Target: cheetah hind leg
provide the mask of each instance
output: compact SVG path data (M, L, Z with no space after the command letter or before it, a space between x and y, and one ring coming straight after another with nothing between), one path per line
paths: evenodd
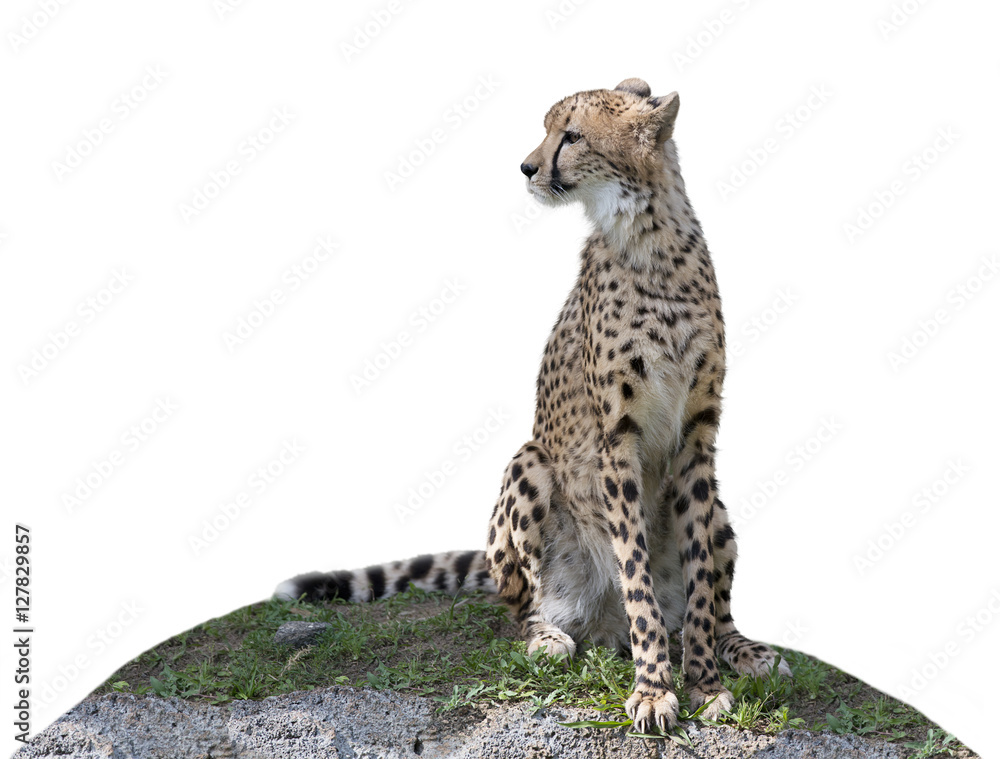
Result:
M736 673L759 677L766 677L773 671L775 661L780 655L768 645L750 640L735 630L727 634L720 636L717 642L717 651L719 655ZM792 677L792 671L787 662L782 657L777 667L777 675Z
M531 654L543 648L548 655L575 654L577 646L571 636L542 616L540 609L544 583L542 564L545 526L550 517L550 508L555 486L548 455L541 445L531 442L522 447L507 467L499 499L490 522L487 551L487 565L497 585L499 594L509 606Z
M762 677L771 673L778 653L767 645L753 641L740 634L735 626L730 608L730 597L737 551L734 536L725 507L720 500L716 498L713 511L714 559L716 568L714 576L716 623L716 654L739 674ZM777 674L791 677L792 671L783 658L778 664Z

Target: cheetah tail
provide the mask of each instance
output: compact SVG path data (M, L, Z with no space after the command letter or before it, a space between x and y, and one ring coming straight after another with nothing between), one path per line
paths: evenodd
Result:
M422 555L408 560L370 566L366 568L325 573L314 572L297 576L281 583L275 590L275 597L287 600L296 600L304 595L308 602L337 598L358 602L370 601L388 597L407 590L410 584L427 591L440 591L454 595L463 590L481 589L489 593L496 593L497 589L487 570L485 551L456 551L443 553Z

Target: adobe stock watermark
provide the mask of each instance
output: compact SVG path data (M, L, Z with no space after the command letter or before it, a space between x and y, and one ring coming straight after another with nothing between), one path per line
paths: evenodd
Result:
M877 22L877 27L883 41L887 41L904 27L920 9L926 5L927 0L903 0L903 2L894 2L888 15Z
M704 21L698 29L687 36L683 48L675 51L672 56L678 72L682 72L702 56L738 19L742 14L750 8L751 0L732 0L728 5L709 18Z
M370 388L403 353L414 345L416 338L427 331L449 308L468 287L456 278L445 279L445 285L437 295L411 312L407 320L408 329L402 329L391 339L381 342L378 351L364 361L361 369L350 375L350 382L357 395Z
M18 53L31 42L37 38L42 30L47 27L52 21L71 0L38 0L36 4L38 9L27 15L21 17L19 25L8 32L7 38L14 53Z
M59 674L32 691L36 702L45 705L52 704L60 694L64 692L88 669L108 651L140 617L144 610L136 601L125 601L120 604L119 610L104 624L86 636L83 642L83 651L77 654L70 663L59 665Z
M585 4L588 0L558 0L560 1L551 5L545 10L545 18L551 30L555 31L577 12L578 9Z
M139 450L141 446L156 434L161 428L179 409L179 405L167 396L156 400L151 411L123 431L118 438L119 445L114 448L106 455L92 462L85 473L77 477L72 486L62 493L61 501L63 508L71 515L93 497L100 488L118 471L126 464L129 458Z
M400 524L418 513L459 471L460 465L471 460L504 425L511 417L502 407L491 409L487 418L470 433L464 435L451 446L450 455L444 459L436 466L425 471L423 480L408 490L405 497L395 502L392 507Z
M244 6L245 0L212 0L212 7L215 12L217 17L220 21L225 20L227 16Z
M875 191L868 200L857 207L852 221L844 222L842 228L849 242L855 243L880 220L912 186L921 180L941 158L945 154L951 150L960 137L954 127L948 126L938 129L935 135L927 145L904 160L898 175L887 184Z
M794 621L787 622L780 634L768 636L767 640L776 642L776 644L786 648L796 648L806 638L811 629L797 617Z
M439 125L413 140L412 148L397 157L395 171L384 171L384 177L390 191L394 191L412 177L420 166L424 165L440 146L446 143L452 134L458 131L473 114L486 102L492 98L501 85L491 74L479 76L475 87L467 94L447 107L442 114Z
M782 464L766 479L756 481L754 493L740 499L735 506L729 505L729 514L733 528L738 530L750 523L775 497L781 489L790 482L794 474L801 472L807 465L821 454L844 428L834 416L821 419L818 428L803 441L798 443L787 451Z
M208 172L207 180L192 191L190 201L180 203L178 207L182 220L186 223L199 216L211 205L244 169L270 148L278 136L284 133L297 116L284 106L272 108L270 117L263 125L246 136L237 147L236 156L225 161L220 168L213 169Z
M543 213L543 207L534 197L526 193L526 197L522 211L510 214L509 220L515 231L519 234L528 226L540 218Z
M931 509L945 499L951 490L971 471L971 467L958 460L949 460L944 473L920 489L911 499L911 507L905 510L894 520L882 523L882 530L876 537L869 539L865 548L856 551L853 557L853 563L859 574L863 576L885 557L902 540Z
M956 626L954 635L941 646L929 653L922 662L910 670L908 679L897 687L897 693L901 699L911 701L948 667L953 660L959 657L968 646L985 632L1000 617L1000 588L993 588L988 597L979 608L964 617Z
M833 96L832 90L825 84L811 85L808 96L799 104L785 111L775 122L769 135L757 145L746 150L745 157L731 165L726 177L717 181L716 186L722 200L727 200L745 186L749 178L756 174L772 157L820 111Z
M108 136L115 132L118 126L127 120L133 113L166 79L169 72L164 71L160 64L145 67L144 75L132 86L122 91L111 100L107 114L92 125L84 128L78 139L66 145L61 159L52 162L52 168L55 178L61 183L81 166L105 141Z
M795 303L799 301L799 296L786 286L779 289L769 305L756 314L744 321L736 331L743 339L731 340L727 341L727 354L733 359L729 361L730 366L738 359L746 355L747 349L757 342L789 312Z
M232 497L218 506L210 517L203 519L199 528L187 536L188 544L195 556L199 556L221 537L245 512L254 505L254 498L264 495L288 470L305 452L305 448L294 439L282 441L278 451L265 463L255 468L247 478L244 487Z
M254 300L249 311L239 317L235 327L222 333L223 341L230 354L252 337L276 313L279 308L287 303L289 295L297 291L329 261L340 246L329 236L317 236L315 247L298 261L287 268L282 272L276 285L264 296Z
M947 324L995 278L1000 271L1000 262L995 252L981 257L976 271L946 293L943 299L943 304L937 307L929 317L918 320L916 328L904 336L898 348L888 351L886 355L889 364L893 371L897 372L912 361L929 343L939 335Z
M74 309L74 318L68 321L61 327L47 332L45 340L31 352L29 358L15 367L24 386L28 385L34 380L74 343L83 335L87 327L109 308L130 285L135 277L124 268L112 270L112 274L105 284L94 293L81 300Z
M404 11L404 0L389 0L382 6L370 11L367 18L355 27L346 40L341 42L340 49L345 61L349 64L372 44L394 21ZM409 5L409 0L405 2Z

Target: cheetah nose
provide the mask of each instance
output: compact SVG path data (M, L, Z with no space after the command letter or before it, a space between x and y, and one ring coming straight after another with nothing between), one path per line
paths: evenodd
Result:
M537 173L538 167L534 165L527 163L521 163L520 168L521 172L530 179L532 177Z

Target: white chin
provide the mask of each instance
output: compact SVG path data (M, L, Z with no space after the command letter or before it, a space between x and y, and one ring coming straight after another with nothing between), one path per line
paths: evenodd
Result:
M529 185L529 192L534 198L538 202L542 205L552 207L561 205L567 202L565 196L558 196L547 190L541 190L535 187Z

